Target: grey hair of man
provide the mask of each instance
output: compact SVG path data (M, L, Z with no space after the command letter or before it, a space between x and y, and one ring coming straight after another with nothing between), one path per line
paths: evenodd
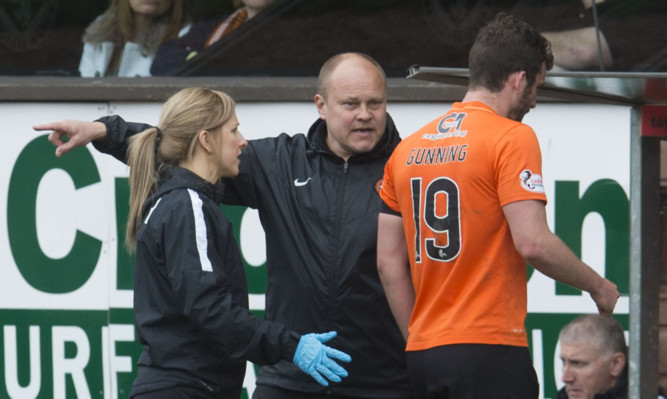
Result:
M560 344L581 344L590 345L601 355L611 356L616 353L621 353L627 356L627 348L623 328L614 318L597 314L588 314L577 317L573 320L562 329L559 335Z

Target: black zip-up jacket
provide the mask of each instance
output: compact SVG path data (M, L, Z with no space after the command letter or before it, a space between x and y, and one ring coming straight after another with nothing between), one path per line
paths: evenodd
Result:
M627 362L623 372L623 373L617 382L612 388L607 391L603 393L598 393L594 395L594 399L628 399L628 367ZM557 394L556 399L568 399L569 397L564 386Z
M626 363L623 373L615 385L609 390L607 392L595 394L593 399L628 399L629 392L628 379L628 363ZM564 387L557 392L556 399L569 399L569 397ZM658 387L658 392L657 399L664 399L664 393L661 387Z
M138 232L135 268L134 313L138 337L144 348L138 363L138 372L130 396L180 385L191 386L214 393L223 391L240 395L246 367L246 359L258 364L271 364L283 359L292 360L301 335L288 330L281 324L263 320L248 311L248 292L244 269L231 224L220 208L220 184L216 187L188 170L175 167L165 170L158 192L146 201L144 222Z
M288 361L261 367L257 383L306 392L330 393L346 397L407 398L411 397L405 361L405 343L390 310L377 272L376 255L377 221L381 203L377 187L383 176L385 163L400 139L392 119L387 115L387 127L382 139L371 152L350 157L347 163L328 149L326 142L327 129L324 121L317 120L307 134L286 135L250 141L241 158L240 176L226 182L223 202L257 208L266 236L268 285L266 296L266 319L279 322L296 331L322 332L336 330L339 335L329 344L351 355L352 363L344 365L350 375L341 382L322 387ZM98 149L124 161L126 137L150 126L141 124L129 124L116 116L101 118L108 131L106 142L94 143Z

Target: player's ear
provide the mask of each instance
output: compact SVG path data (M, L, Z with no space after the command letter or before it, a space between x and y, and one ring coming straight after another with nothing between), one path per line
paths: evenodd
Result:
M508 82L513 90L519 92L523 92L523 88L527 83L527 76L525 71L518 71L512 74L508 77Z

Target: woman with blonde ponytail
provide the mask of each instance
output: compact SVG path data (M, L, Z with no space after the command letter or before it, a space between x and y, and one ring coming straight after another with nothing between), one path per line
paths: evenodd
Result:
M128 164L130 168L130 211L127 225L126 246L136 252L134 301L135 321L139 340L144 346L138 365L137 376L130 394L130 398L220 398L239 399L247 360L260 364L273 364L281 360L291 361L323 385L329 385L326 379L337 382L348 373L334 360L351 361L348 355L322 344L335 336L335 332L301 335L278 323L263 320L249 312L247 285L240 253L233 235L232 225L221 210L221 178L236 176L239 172L240 155L247 142L240 133L233 100L224 93L201 88L190 88L179 91L164 104L158 125L132 137L128 146Z

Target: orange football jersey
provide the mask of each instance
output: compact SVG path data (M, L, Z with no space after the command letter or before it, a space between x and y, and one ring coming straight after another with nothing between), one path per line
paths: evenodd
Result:
M386 166L381 191L382 198L389 207L401 213L406 237L416 300L409 326L408 350L421 350L441 345L467 343L527 346L527 335L523 326L527 310L526 263L515 249L502 206L522 199L546 201L541 174L541 153L535 133L529 126L500 116L491 108L480 102L456 103L447 114L431 122L402 141L393 153Z

